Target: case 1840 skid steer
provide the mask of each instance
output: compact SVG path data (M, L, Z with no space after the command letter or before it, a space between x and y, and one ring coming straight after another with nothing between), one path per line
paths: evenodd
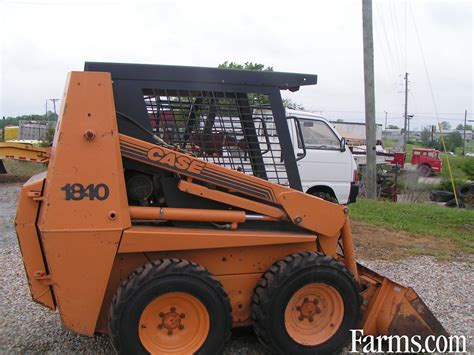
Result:
M418 335L445 334L444 329L412 289L404 287L357 264L355 257L347 208L301 192L301 184L279 90L298 90L300 86L317 84L315 75L202 68L90 62L85 64L85 71L69 73L57 130L47 173L31 177L21 190L16 220L16 230L33 300L52 309L58 309L64 326L71 331L90 336L97 332L109 334L118 353L199 353L212 354L222 350L234 327L252 325L258 338L270 351L280 353L334 353L350 340L350 329L363 329L365 334L379 335L392 334ZM300 146L319 137L306 137L299 128Z

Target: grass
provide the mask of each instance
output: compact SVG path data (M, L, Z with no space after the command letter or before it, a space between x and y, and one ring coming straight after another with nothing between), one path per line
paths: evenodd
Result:
M385 148L394 148L395 146L395 140L391 139L383 139L383 144Z
M405 231L415 236L432 236L438 238L450 239L456 243L462 252L474 254L474 211L463 209L453 209L434 205L415 203L393 203L381 201L375 201L363 199L358 199L357 203L350 205L350 214L352 219L394 231Z

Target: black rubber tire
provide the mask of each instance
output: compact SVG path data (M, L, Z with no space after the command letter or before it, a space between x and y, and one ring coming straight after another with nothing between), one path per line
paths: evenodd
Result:
M430 166L426 164L423 164L419 166L417 170L419 175L424 177L428 177L432 175L432 170Z
M275 263L263 276L257 285L254 291L251 308L251 317L254 323L255 332L263 345L272 353L285 354L331 354L340 351L350 339L350 330L358 327L360 319L360 308L362 299L359 293L359 287L352 274L345 265L331 257L312 252L304 252L290 255ZM306 285L315 282L329 284L337 290L343 299L344 307L344 314L342 322L339 328L332 338L321 344L314 346L307 346L299 344L291 338L286 329L284 315L287 304L293 295L301 288Z
M430 200L436 202L447 202L453 199L454 197L454 193L449 191L439 190L432 190L430 194Z
M334 203L338 203L338 202L337 198L330 193L321 191L316 191L309 193L312 195L320 198L327 201Z
M229 299L221 283L203 267L190 261L179 259L162 259L145 264L129 275L128 279L122 283L112 301L109 312L109 327L112 343L118 354L144 354L148 353L139 340L138 331L138 323L141 315L146 306L158 296L171 292L183 292L191 294L202 302L207 309L210 319L209 335L202 346L196 353L201 354L217 354L222 352L226 342L230 339L232 323L231 308Z

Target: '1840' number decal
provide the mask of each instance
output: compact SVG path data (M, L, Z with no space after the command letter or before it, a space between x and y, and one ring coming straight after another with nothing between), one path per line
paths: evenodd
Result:
M81 184L77 183L67 184L60 189L65 192L65 199L70 200L77 201L86 198L90 200L96 200L102 201L108 198L109 194L109 189L107 185L100 183L96 185L90 184L85 187Z

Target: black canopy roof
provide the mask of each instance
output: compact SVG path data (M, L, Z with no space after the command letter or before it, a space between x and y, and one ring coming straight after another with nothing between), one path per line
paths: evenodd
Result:
M139 64L97 62L85 62L84 71L91 71L110 72L114 80L168 81L221 84L229 84L277 87L283 90L297 91L301 85L315 85L317 82L317 75L280 72L246 70L183 66Z

